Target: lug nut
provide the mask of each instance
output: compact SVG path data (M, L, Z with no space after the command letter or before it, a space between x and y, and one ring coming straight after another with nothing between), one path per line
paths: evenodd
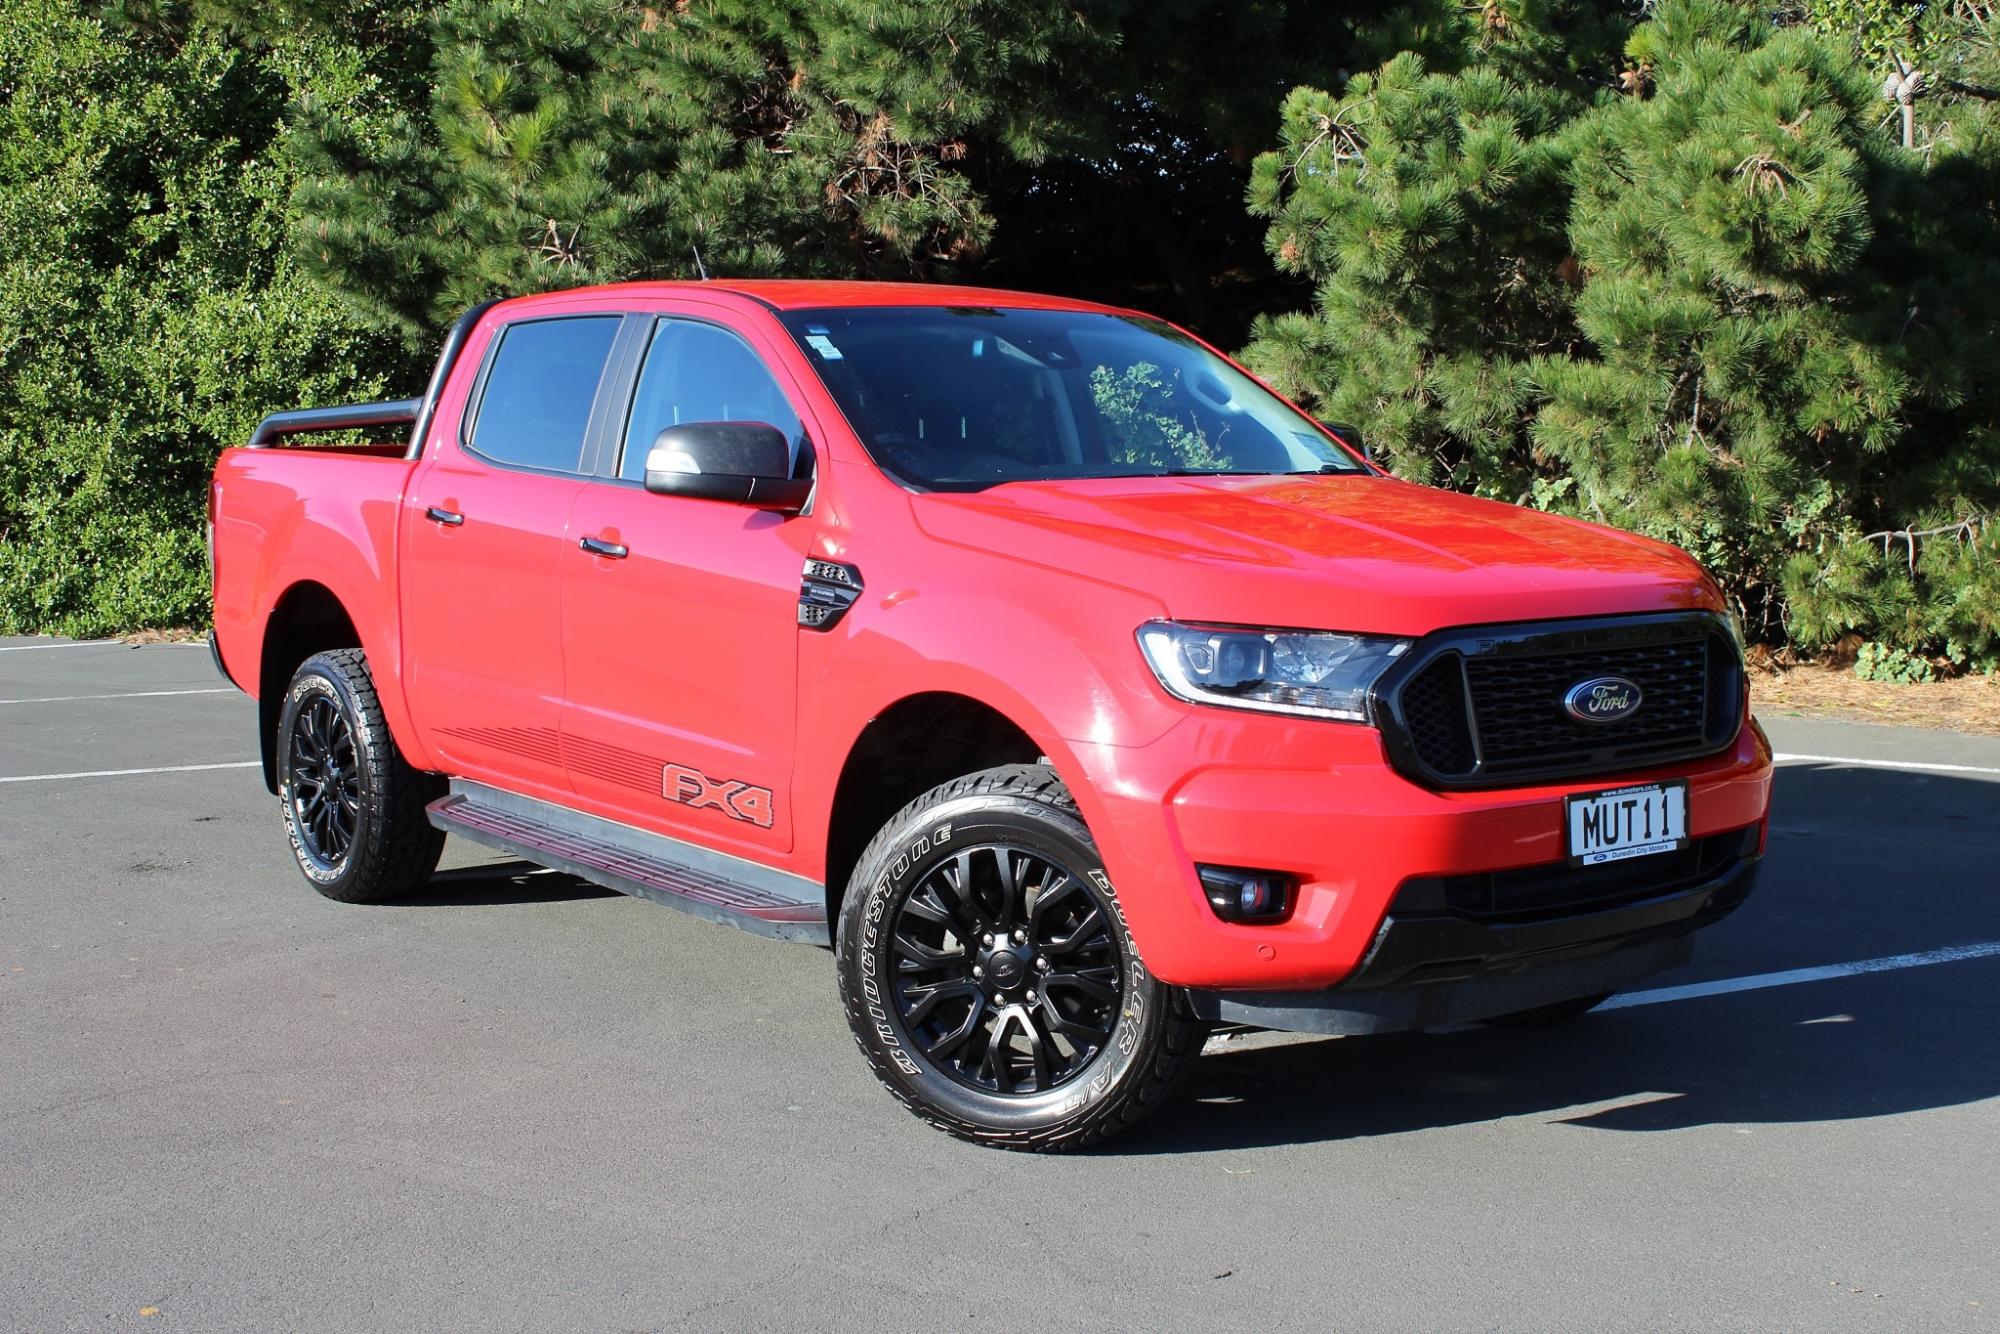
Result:
M1025 929L1016 929L1012 935L1016 943L1021 943L1026 941L1026 933Z
M1039 970L1044 971L1048 970L1050 965L1045 957L1037 957L1034 967Z
M988 933L983 936L983 943L989 946L993 945L995 941L995 937L992 933Z
M976 979L985 977L983 966L974 965L971 971L973 977Z
M1029 1004L1033 1004L1037 1002L1038 997L1035 991L1031 990L1026 993L1026 999Z

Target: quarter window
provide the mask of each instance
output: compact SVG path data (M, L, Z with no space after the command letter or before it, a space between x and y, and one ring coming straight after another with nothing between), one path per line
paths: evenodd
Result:
M506 327L490 367L471 436L470 446L483 456L502 463L567 472L579 472L583 443L599 383L620 323L617 315L527 321Z
M643 479L646 456L656 435L670 427L702 422L763 422L779 428L792 443L795 467L803 431L801 423L773 376L753 349L739 337L717 326L692 320L662 319L655 330L636 389L621 456L620 477L629 480Z

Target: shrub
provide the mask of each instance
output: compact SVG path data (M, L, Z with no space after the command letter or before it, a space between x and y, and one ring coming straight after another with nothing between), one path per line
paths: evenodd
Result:
M11 0L0 38L0 228L10 241L0 259L0 628L90 635L142 626L199 623L207 618L202 528L206 479L217 449L242 440L269 404L376 396L391 376L406 373L403 346L365 328L284 257L284 207L291 180L276 148L292 82L320 81L335 95L358 84L350 51L302 40L256 55L209 24L176 21L116 28L60 0Z

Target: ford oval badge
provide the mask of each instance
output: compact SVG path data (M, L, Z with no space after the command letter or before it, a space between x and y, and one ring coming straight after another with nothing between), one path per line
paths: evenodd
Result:
M1642 693L1635 683L1620 677L1600 677L1581 682L1570 688L1563 698L1564 709L1573 718L1586 723L1608 723L1620 721L1636 713L1641 705Z

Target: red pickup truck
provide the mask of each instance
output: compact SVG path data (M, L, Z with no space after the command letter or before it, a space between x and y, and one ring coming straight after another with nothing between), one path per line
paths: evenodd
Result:
M1643 537L1398 481L1194 336L1143 314L1075 301L954 286L750 281L624 284L482 305L456 323L422 399L275 414L217 464L210 501L216 655L225 676L258 698L263 761L301 871L322 894L348 902L409 894L430 875L446 832L762 935L829 944L858 1045L891 1093L939 1128L988 1144L1055 1150L1102 1140L1159 1103L1217 1023L1354 1034L1490 1019L1554 1021L1687 957L1690 933L1744 901L1764 849L1772 754L1749 713L1741 644L1717 587L1684 552ZM407 444L299 445L305 432L409 426Z

